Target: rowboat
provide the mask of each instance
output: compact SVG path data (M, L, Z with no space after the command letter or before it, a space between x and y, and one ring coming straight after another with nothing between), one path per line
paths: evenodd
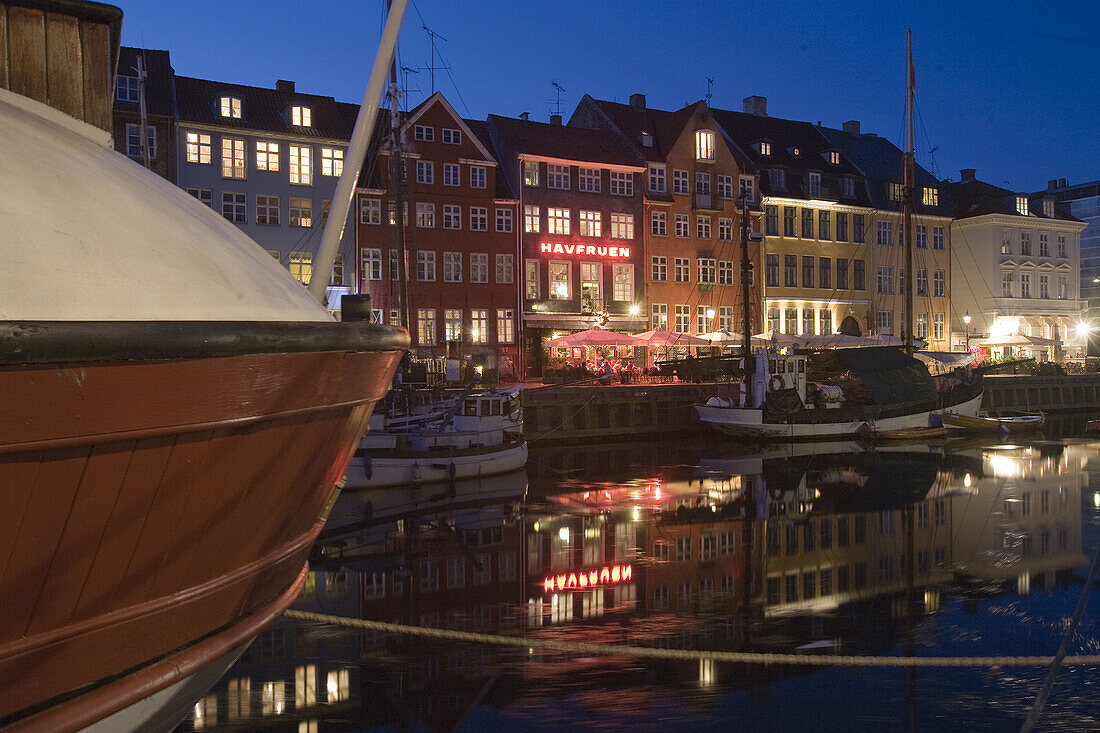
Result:
M985 415L969 416L945 411L942 416L944 426L950 431L985 432L1024 432L1036 430L1044 424L1045 418L1043 412L1025 413L996 417Z

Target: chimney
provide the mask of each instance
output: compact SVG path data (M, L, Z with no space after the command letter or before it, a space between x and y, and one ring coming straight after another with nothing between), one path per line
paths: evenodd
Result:
M630 94L629 102L631 107L637 110L646 110L646 95L639 93Z
M1067 181L1065 178L1062 178L1058 179L1058 187L1061 188L1066 188L1067 186Z
M276 91L288 94L295 94L295 82L286 80L277 80L275 87Z
M976 180L976 170L972 168L968 168L966 169L961 169L960 174L960 178L961 182L968 182Z
M843 123L842 128L845 133L855 136L859 136L861 133L861 125L859 120L850 120Z
M550 124L556 126L562 126L562 114L554 114L550 116Z
M767 101L766 97L753 95L743 99L743 112L757 116L766 117L767 113L766 109Z
M1058 183L1057 179L1048 179L1048 191L1053 191L1058 187Z
M529 119L529 112L524 112L519 114L519 119L526 121L530 120Z

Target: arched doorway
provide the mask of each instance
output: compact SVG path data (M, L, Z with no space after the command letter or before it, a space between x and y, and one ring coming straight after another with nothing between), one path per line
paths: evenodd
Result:
M843 319L839 327L839 333L846 335L860 337L863 335L858 320L850 315Z

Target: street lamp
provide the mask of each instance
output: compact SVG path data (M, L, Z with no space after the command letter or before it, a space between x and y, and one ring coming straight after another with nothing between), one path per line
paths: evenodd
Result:
M966 349L969 353L969 325L971 322L971 316L968 312L964 313L963 320L965 327Z

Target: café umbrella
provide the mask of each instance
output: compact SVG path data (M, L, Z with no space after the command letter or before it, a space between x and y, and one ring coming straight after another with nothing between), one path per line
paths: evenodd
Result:
M586 330L551 339L546 342L547 347L590 347L613 346L644 346L651 345L649 341L630 335L608 330L595 326Z
M648 346L655 347L678 346L710 346L710 341L703 336L699 337L684 333L673 332L662 329L656 329L636 334L636 338L643 339Z

